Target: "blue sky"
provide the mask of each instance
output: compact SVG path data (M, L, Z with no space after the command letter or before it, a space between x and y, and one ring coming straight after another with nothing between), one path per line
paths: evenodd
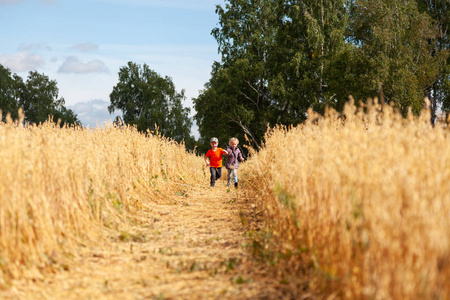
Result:
M120 68L127 65L128 61L147 65L162 76L171 77L178 91L185 90L186 100L184 105L191 108L191 116L195 113L191 99L198 96L199 91L209 79L213 62L220 60L215 39L210 34L212 29L218 25L218 17L215 13L216 4L223 5L224 0L0 0L0 63L25 80L30 71L37 71L56 81L59 89L59 96L65 99L67 108L73 109L85 126L95 127L97 122L100 127L105 120L113 119L115 115L109 115L106 108L109 104L109 95L118 81L118 73ZM197 136L196 127L192 132Z

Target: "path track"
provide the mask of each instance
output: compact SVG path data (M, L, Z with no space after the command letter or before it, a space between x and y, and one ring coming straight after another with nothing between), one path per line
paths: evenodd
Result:
M17 282L13 288L0 296L9 299L197 299L276 299L289 298L279 280L267 275L267 269L252 259L244 245L249 242L245 237L242 218L249 218L252 204L242 196L244 191L226 188L222 182L215 188L197 187L182 196L177 196L163 204L153 204L147 215L148 223L134 228L132 233L113 237L100 249L90 250L70 265L69 270L46 276L42 281L32 282Z

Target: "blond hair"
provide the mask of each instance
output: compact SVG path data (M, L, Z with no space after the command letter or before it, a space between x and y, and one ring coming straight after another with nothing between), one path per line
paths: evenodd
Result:
M229 140L229 144L231 144L231 142L236 142L234 143L239 144L239 140L237 138L233 137Z

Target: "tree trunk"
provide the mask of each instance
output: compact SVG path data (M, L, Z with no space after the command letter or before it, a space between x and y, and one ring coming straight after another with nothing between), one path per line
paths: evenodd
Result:
M246 135L248 135L251 139L256 147L253 147L257 150L259 150L260 147L258 142L251 133L249 129L245 126L244 126L240 120L231 120L234 122L239 125Z
M383 86L381 82L379 80L378 84L379 96L381 105L384 105L385 103L385 98L383 90Z

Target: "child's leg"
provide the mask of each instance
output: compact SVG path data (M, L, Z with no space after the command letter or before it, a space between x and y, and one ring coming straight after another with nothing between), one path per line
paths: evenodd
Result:
M238 182L238 178L237 169L234 169L233 172L233 180L234 182Z
M227 182L229 187L231 184L231 179L233 171L234 170L228 169L227 170Z
M210 171L211 175L210 180L210 186L213 187L214 187L216 179L216 169L212 167L210 167Z
M219 168L216 168L217 173L216 178L217 179L221 178L222 173L221 175L222 167L217 167Z
M234 169L233 172L234 181L234 185L237 189L238 185L238 182L237 169Z

